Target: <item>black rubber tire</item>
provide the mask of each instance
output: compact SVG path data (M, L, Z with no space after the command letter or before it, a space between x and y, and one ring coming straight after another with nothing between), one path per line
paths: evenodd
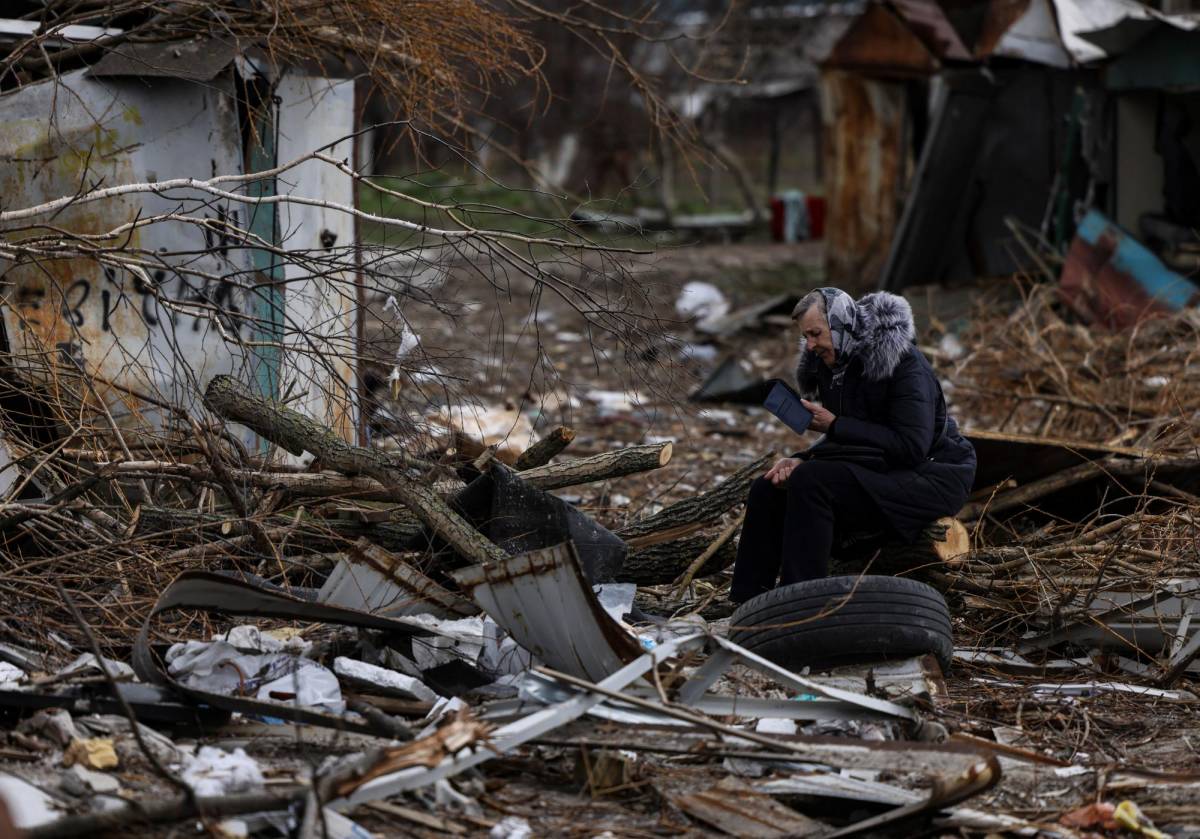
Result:
M743 603L730 619L730 639L735 643L788 669L799 670L806 666L815 671L834 667L933 654L945 672L951 664L953 641L948 609L942 595L930 586L914 580L885 576L838 576L782 586Z

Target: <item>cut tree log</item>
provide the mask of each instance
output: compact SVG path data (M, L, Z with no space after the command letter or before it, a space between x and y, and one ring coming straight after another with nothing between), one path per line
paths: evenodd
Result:
M708 532L651 546L631 553L626 559L619 578L621 582L631 582L641 586L671 584L687 571L693 561L710 547L719 534ZM702 577L717 573L732 564L736 556L736 542L730 539L723 542L695 573L693 577Z
M708 547L702 552L674 582L677 596L682 596L683 592L690 584L697 573L706 565L708 561L724 547L742 527L745 516L744 512L727 525Z
M842 543L836 547L834 553L839 563L856 564L865 562L879 553L871 568L872 573L897 573L929 566L941 567L958 564L966 560L970 550L970 534L962 522L955 518L944 517L931 523L911 544L879 537L858 539Z
M666 465L671 459L674 444L670 442L628 447L573 460L544 465L521 472L519 477L533 486L543 490L551 490L653 470Z
M665 529L712 521L718 518L734 506L745 501L751 484L754 479L763 475L775 453L769 453L738 470L708 492L679 501L652 515L631 524L617 531L617 535L628 541Z
M574 440L576 433L571 427L559 426L537 441L518 456L514 465L515 469L520 472L542 466L549 463L552 458L561 452Z
M362 475L376 480L413 511L415 515L463 556L478 563L498 562L507 559L507 554L476 530L457 513L430 487L412 480L384 453L352 445L315 421L283 405L255 394L230 376L218 375L208 385L203 399L208 408L223 418L242 423L263 437L297 456L308 450L330 468L350 476Z

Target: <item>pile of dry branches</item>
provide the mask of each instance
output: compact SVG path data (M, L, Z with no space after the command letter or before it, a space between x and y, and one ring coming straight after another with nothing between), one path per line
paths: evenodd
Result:
M1058 302L1054 286L1040 285L1024 289L1020 305L1015 308L997 306L975 312L961 342L970 350L958 358L940 355L939 372L950 384L947 394L956 412L973 427L1190 454L1198 441L1196 419L1200 406L1200 316L1191 309L1166 318L1148 320L1129 332L1112 333L1072 320Z

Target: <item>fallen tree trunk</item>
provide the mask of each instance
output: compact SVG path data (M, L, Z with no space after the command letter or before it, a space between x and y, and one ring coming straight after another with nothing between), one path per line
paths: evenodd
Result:
M619 578L621 582L631 582L641 586L670 584L677 580L703 552L712 545L718 534L706 533L650 546L633 552L626 558ZM702 577L717 573L731 565L736 556L736 541L729 539L695 572L694 577Z
M288 529L288 545L294 549L288 552L316 553L341 550L363 537L388 550L404 551L425 531L423 525L405 509L399 509L402 515L385 522L362 522L349 519L327 519L303 517L297 522L292 514L275 514L262 519L263 526L270 529ZM143 506L134 535L179 533L180 542L192 543L198 538L224 544L226 539L248 535L250 531L242 519L197 511Z
M669 462L673 446L670 442L627 448L533 468L519 473L520 478L542 490L558 489L657 469ZM407 503L397 492L366 473L351 478L326 472L313 473L230 469L233 479L264 489L282 489L292 496L321 498L334 496L364 501L389 501ZM152 461L116 463L116 474L131 476L171 476L197 481L215 481L216 477L208 468L191 465ZM435 485L434 491L447 495L462 488L461 484ZM327 459L322 458L324 465L343 471ZM384 468L398 470L399 466L385 463Z
M662 530L715 520L736 505L745 501L751 482L764 473L774 454L769 453L738 470L708 492L676 502L655 514L633 523L617 531L617 535L628 541Z
M507 554L476 530L458 514L430 487L410 479L387 454L352 445L315 421L285 406L254 394L231 377L220 374L210 382L204 396L206 406L223 418L242 423L260 435L295 455L309 451L330 468L351 476L362 475L373 479L388 489L396 499L408 506L419 519L465 557L479 563L497 562L507 558Z

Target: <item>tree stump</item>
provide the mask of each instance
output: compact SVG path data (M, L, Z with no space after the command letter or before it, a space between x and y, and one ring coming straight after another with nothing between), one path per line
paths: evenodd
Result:
M878 534L852 533L837 542L834 548L834 562L840 571L863 566L872 559L871 573L894 574L917 570L923 567L932 567L939 570L964 560L970 548L970 535L963 523L956 518L944 517L930 524L912 543L907 543Z

